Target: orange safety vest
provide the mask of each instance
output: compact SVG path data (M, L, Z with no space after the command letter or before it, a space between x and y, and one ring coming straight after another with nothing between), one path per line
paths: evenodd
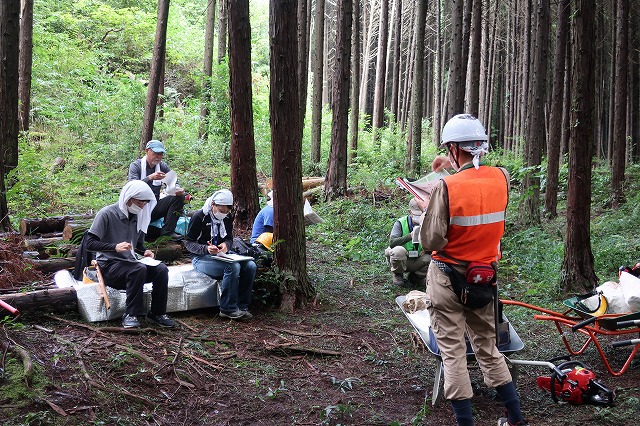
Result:
M433 252L432 258L445 262L457 261L490 263L501 259L500 241L505 229L505 219L508 200L508 187L504 173L498 167L480 166L478 170L473 167L462 170L455 174L443 178L448 192L449 210L449 227L447 233L448 244L441 250Z

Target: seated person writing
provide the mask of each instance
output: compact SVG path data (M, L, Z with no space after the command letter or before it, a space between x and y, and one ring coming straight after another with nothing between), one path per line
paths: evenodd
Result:
M414 197L409 204L408 215L398 218L394 223L389 240L389 246L385 251L387 262L393 274L393 284L399 286L404 286L404 273L409 272L408 277L411 287L424 289L426 284L426 275L431 259L430 254L426 253L418 241L419 231L422 211Z
M252 289L257 267L253 259L240 261L228 262L216 257L217 253L227 253L233 244L233 234L232 230L233 218L230 214L233 203L233 195L229 190L223 189L216 192L206 200L202 209L194 213L190 221L184 243L186 248L192 255L193 268L215 278L223 277L220 286L220 308L219 317L237 320L244 319L250 319L254 316L248 311L252 293Z
M152 251L144 249L144 238L156 200L153 193L147 184L138 180L127 182L122 189L117 203L104 207L98 212L87 234L87 249L96 253L96 258L106 285L121 290L126 290L126 305L122 323L124 328L139 328L138 316L145 316L145 311L143 287L145 283L152 282L152 294L151 309L146 315L147 320L164 327L173 327L176 323L166 315L166 309L168 293L168 267L162 263L152 266L137 261L136 253L151 258L155 257Z

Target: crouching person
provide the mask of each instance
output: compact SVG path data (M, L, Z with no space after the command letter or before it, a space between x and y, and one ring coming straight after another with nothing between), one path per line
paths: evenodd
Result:
M220 289L220 317L238 320L247 320L253 317L249 310L253 284L257 268L254 260L246 260L229 262L221 259L217 254L230 252L233 242L233 236L232 229L233 219L230 214L233 203L233 194L228 190L224 189L216 192L207 199L202 209L192 215L184 243L186 248L192 255L192 263L195 269L210 276L221 280Z
M144 257L154 258L154 253L144 248L144 240L150 220L151 213L156 203L155 196L147 184L139 180L128 182L122 189L117 203L102 208L97 214L87 234L87 249L96 253L96 258L106 285L126 292L126 306L122 321L123 328L136 328L140 326L138 317L145 315L143 286L148 282L152 283L152 296L151 309L145 316L148 321L164 327L175 327L175 322L166 315L166 310L168 291L168 268L162 262L152 267L137 260L136 253Z
M420 225L422 211L414 198L409 203L408 215L402 216L395 221L389 239L389 246L385 251L385 257L393 275L393 284L399 286L404 286L404 274L408 272L408 278L410 286L415 289L425 290L426 282L425 280L431 259L430 254L424 251L422 247L417 241Z

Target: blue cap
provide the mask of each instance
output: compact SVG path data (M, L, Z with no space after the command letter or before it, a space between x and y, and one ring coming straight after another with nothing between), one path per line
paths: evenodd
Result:
M146 149L151 149L153 152L158 153L166 153L166 151L162 142L158 140L150 140L146 145Z

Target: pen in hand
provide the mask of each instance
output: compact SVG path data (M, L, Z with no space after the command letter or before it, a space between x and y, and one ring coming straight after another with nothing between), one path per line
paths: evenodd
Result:
M208 245L207 249L209 253L209 254L216 255L220 251L219 247L211 243L211 241L207 241L207 245Z

